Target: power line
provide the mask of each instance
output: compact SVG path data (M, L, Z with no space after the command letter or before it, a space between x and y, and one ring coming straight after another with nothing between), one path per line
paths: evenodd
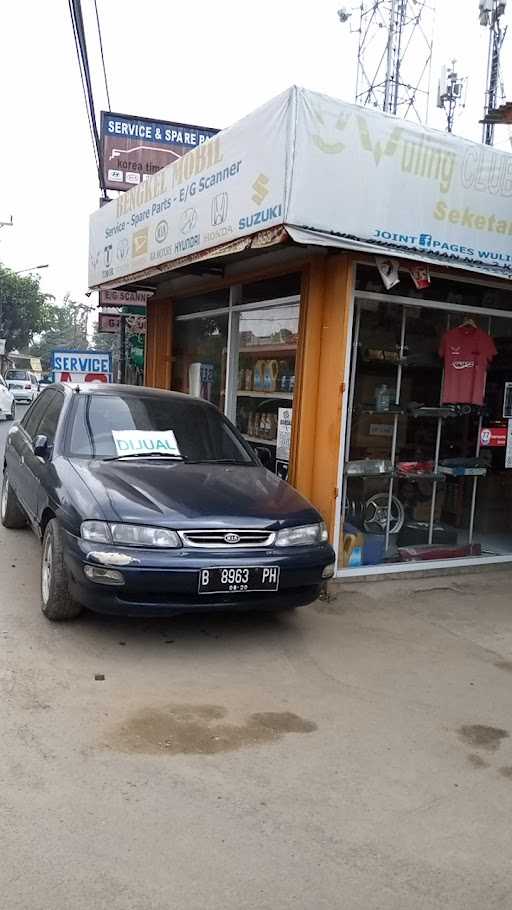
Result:
M87 48L81 5L81 0L68 0L75 41L75 46L78 58L88 117L95 150L95 159L97 167L99 182L104 198L108 198L103 175L102 160L102 150L97 125Z
M101 57L104 77L105 87L109 113L112 109L111 106L109 90L104 55L102 37L97 2L97 0L94 0L95 11L96 15L97 26L100 48Z
M98 169L99 165L97 149L89 107L86 86L83 72L78 37L73 13L72 0L68 0L71 18L76 51L78 60L81 81L89 128L93 149L96 167Z

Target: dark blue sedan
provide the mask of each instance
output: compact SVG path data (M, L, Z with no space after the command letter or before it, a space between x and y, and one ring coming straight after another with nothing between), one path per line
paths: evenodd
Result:
M97 383L80 385L53 385L43 391L7 438L1 504L1 521L6 528L20 528L28 522L42 541L41 586L43 612L51 621L75 618L84 608L112 614L152 616L202 610L283 609L307 605L317 598L323 581L334 574L334 556L321 515L289 485L264 468L234 426L209 403L184 395L151 389Z

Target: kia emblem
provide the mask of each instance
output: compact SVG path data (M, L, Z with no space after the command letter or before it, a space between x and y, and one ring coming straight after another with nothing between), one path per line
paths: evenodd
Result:
M224 535L224 542L228 544L236 544L240 542L240 535L236 533L232 532L231 532Z

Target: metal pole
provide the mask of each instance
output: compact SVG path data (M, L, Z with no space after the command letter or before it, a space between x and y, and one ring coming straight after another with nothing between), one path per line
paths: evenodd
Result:
M434 480L432 491L432 495L429 526L428 544L431 545L433 541L433 532L435 516L435 510L437 491L437 480ZM438 474L438 470L441 436L442 424L443 418L439 416L438 420L435 452L434 465L434 474Z
M344 464L342 490L341 526L341 533L342 537L344 533L344 527L348 481L348 477L346 474L346 465L350 458L350 444L353 415L353 405L355 390L355 381L360 330L361 310L360 304L356 303L355 321L353 334L352 353L352 359L349 383L349 393L344 455Z
M394 70L394 46L395 24L396 9L398 0L391 0L391 6L389 28L388 34L387 53L386 73L384 89L384 111L391 111L391 93Z
M126 314L120 314L120 347L119 370L119 380L121 384L125 384L126 366Z
M406 309L405 305L402 309L401 331L400 340L400 359L397 374L397 381L395 395L395 405L398 406L400 401L402 376L403 368L402 362L404 354L404 349L406 326ZM385 546L386 553L389 546L390 530L391 510L393 497L394 479L393 474L390 479L388 495L388 506L386 523ZM394 471L395 467L399 414L395 413L394 418L391 457L392 470Z

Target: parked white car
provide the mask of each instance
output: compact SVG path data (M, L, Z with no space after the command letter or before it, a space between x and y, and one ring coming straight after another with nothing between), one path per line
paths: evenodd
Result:
M15 413L16 403L13 395L8 388L6 382L0 374L0 415L6 419L11 420L15 418Z
M36 398L39 391L39 385L35 374L30 371L22 369L9 369L5 375L5 380L8 388L12 393L16 401L26 401L31 402Z

